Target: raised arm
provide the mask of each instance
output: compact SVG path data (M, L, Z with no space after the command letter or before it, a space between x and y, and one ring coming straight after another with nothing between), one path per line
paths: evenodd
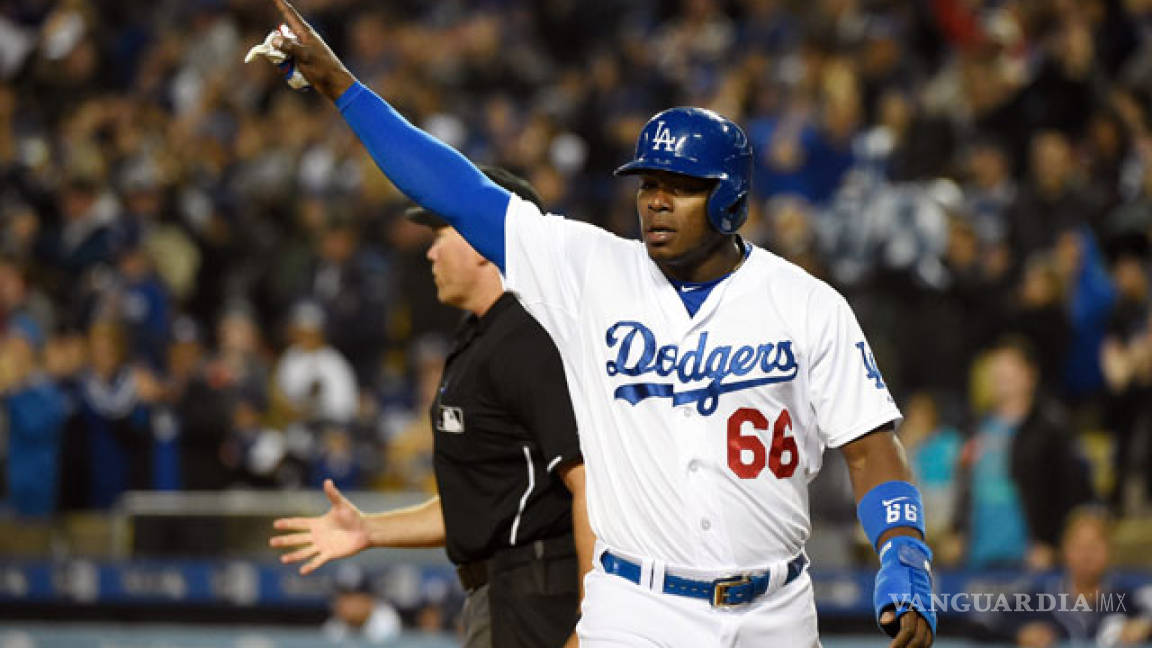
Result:
M274 0L284 21L296 35L296 39L277 36L273 44L291 57L294 64L318 92L334 102L347 122L367 149L380 169L399 190L419 205L441 216L463 235L473 247L501 269L505 270L504 219L510 196L509 192L495 184L461 154L413 125L376 94L357 81L318 34L299 14L288 0Z

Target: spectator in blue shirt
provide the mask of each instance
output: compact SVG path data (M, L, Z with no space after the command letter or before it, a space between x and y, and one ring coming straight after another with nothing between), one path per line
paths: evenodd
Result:
M147 386L151 381L144 379L144 371L127 364L124 330L114 322L96 322L88 334L91 368L79 381L79 424L83 430L82 439L88 463L87 506L102 509L111 507L122 492L131 489L146 489L151 485L153 444Z
M120 254L118 262L122 285L118 295L120 315L125 322L133 359L144 361L151 367L158 370L165 367L172 319L170 300L167 288L155 270L146 250L139 245L139 241L132 241Z
M1043 569L1054 565L1055 549L1068 512L1093 498L1087 467L1079 453L1071 423L1062 408L1037 393L1038 379L1036 364L1028 344L1022 338L1004 338L986 353L984 380L990 392L991 405L965 449L962 461L964 498L958 512L961 527L967 530L967 562L972 567L1021 566Z
M38 351L32 340L18 328L11 327L6 337L0 337L0 412L7 421L8 442L6 471L8 499L17 514L27 516L49 516L57 509L57 492L58 460L63 426L66 416L66 403L60 391L41 371L37 359Z

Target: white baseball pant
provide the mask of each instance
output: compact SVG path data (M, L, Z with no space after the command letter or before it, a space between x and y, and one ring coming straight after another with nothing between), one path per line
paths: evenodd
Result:
M641 586L617 575L605 572L600 561L603 547L598 542L594 569L586 575L581 619L577 626L581 648L742 648L763 647L820 648L811 578L806 571L790 583L745 605L714 609L707 600L662 593L662 576L647 563Z

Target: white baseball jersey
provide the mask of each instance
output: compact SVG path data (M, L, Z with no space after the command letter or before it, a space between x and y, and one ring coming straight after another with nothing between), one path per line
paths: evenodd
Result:
M810 532L807 485L819 470L824 447L838 447L901 416L878 372L860 328L846 301L831 287L768 251L754 247L743 264L715 287L693 317L640 241L624 239L590 225L540 213L534 205L512 195L506 218L506 284L553 337L564 362L586 464L588 510L593 531L609 548L678 565L723 572L749 570L798 555Z

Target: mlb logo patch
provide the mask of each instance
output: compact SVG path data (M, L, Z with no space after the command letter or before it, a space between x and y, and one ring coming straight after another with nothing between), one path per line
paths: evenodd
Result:
M464 420L464 415L461 408L440 405L436 423L436 428L438 431L457 434L461 434L465 431Z

